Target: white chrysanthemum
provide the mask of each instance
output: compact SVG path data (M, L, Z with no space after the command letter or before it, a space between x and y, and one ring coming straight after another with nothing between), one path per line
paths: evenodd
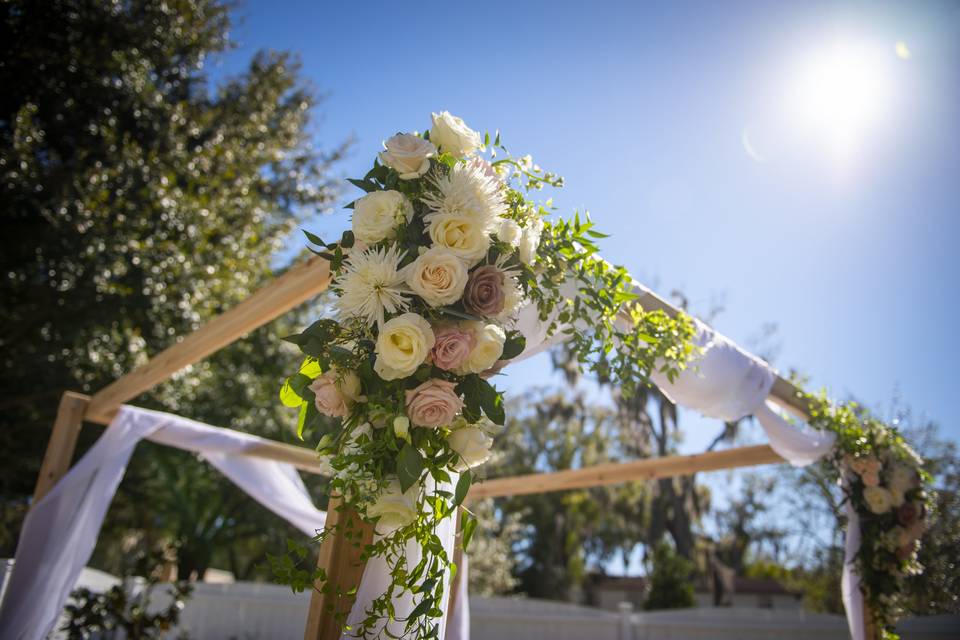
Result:
M383 324L386 313L393 313L406 310L409 304L407 297L410 291L406 283L406 268L400 269L399 264L404 254L399 252L396 247L369 249L351 254L344 264L343 272L336 278L335 285L342 292L335 304L339 313L343 316L362 318L370 325L374 323Z
M446 214L470 218L480 223L486 234L498 230L501 216L507 214L507 208L500 179L487 174L480 163L461 163L454 166L447 175L434 176L431 180L434 190L422 196L422 200L433 212L425 217L428 223L433 215Z

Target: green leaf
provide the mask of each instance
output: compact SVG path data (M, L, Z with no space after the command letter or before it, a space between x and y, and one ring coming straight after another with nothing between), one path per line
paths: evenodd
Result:
M417 618L424 614L433 606L434 602L433 598L427 595L414 609L410 614L408 618L410 622L408 625L413 623Z
M378 189L378 186L374 183L356 179L350 178L349 177L348 181L355 186L368 193L369 193Z
M464 513L464 519L462 527L462 547L464 551L466 551L477 525L477 519Z
M443 313L460 319L476 321L482 320L482 318L459 309L447 306L439 308L439 311Z
M354 246L355 240L354 234L351 230L347 230L343 232L341 242L341 246L345 248L351 248Z
M472 475L470 470L465 470L460 476L456 486L454 498L454 505L458 506L462 503L466 496L472 483Z
M510 360L520 355L526 347L526 340L524 336L518 332L514 332L505 342L503 352L501 356L501 360Z
M419 480L424 468L424 461L417 448L408 443L400 451L397 460L397 473L399 478L402 491L405 492Z
M318 246L325 247L329 246L318 236L304 229L302 231L308 240L312 243Z
M503 425L505 421L505 415L502 394L497 391L490 383L485 380L478 378L479 382L480 400L481 408L490 420L499 425Z

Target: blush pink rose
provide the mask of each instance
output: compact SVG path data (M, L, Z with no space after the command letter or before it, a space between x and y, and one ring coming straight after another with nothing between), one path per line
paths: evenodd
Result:
M439 368L448 371L454 370L461 366L469 356L476 343L476 339L472 333L455 326L449 326L435 329L435 343L431 353L432 362Z
M450 424L463 407L463 401L455 391L456 383L432 378L413 389L406 392L406 406L408 415L412 423L418 426L434 428Z
M350 408L360 395L360 380L352 371L339 376L335 370L331 370L316 378L309 387L315 393L315 404L319 412L325 415L333 417L345 417L349 414Z
M867 470L862 475L862 480L865 486L878 486L880 483L879 473L873 471Z

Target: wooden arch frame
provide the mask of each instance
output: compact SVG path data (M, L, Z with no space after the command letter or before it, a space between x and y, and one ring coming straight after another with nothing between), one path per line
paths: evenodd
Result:
M153 357L146 363L89 397L69 390L62 397L34 493L34 503L45 495L69 469L83 421L108 426L121 405L166 380L182 369L201 360L327 289L331 280L329 263L318 256L297 264L245 300ZM768 444L703 453L597 465L573 470L494 479L471 487L469 499L556 491L691 474L701 472L784 462ZM351 542L345 539L339 534L324 541L319 552L319 565L326 569L329 582L345 585L357 585L365 567L355 535ZM304 640L335 640L341 635L333 612L348 611L354 598L313 591ZM307 472L321 472L314 450L273 441L247 451L246 455L285 462ZM794 384L778 375L771 389L769 400L802 419L807 417L807 408ZM328 513L328 527L345 518L361 532L360 542L372 538L372 527L336 508L336 498L332 498ZM660 309L674 316L679 310L652 293L638 288L639 300L645 309ZM878 637L869 611L864 611L868 640ZM457 593L452 591L447 610L452 610ZM457 548L457 561L462 550Z

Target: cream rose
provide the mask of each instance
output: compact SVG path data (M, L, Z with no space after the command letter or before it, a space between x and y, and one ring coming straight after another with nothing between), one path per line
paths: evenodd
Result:
M506 338L503 328L494 324L470 323L470 327L473 331L476 340L476 344L462 367L456 371L462 376L470 373L481 373L493 367L502 354Z
M528 265L532 264L535 259L537 250L540 242L543 228L543 221L539 218L535 218L524 228L518 246L519 254L519 258L524 264Z
M499 228L497 232L497 236L500 241L515 247L519 245L523 232L518 223L510 219L503 219L500 223Z
M471 425L459 428L451 432L447 439L449 445L460 457L460 461L454 465L459 472L477 466L485 462L490 458L493 439L479 427Z
M371 518L379 518L376 528L377 533L385 534L414 522L417 516L417 497L419 490L419 484L414 484L406 492L402 491L399 479L392 478L384 487L373 503L367 507L367 516Z
M314 379L309 388L315 393L315 404L318 411L325 415L333 417L346 417L349 413L350 407L360 398L360 381L357 375L352 372L339 374L334 368Z
M442 246L434 246L422 253L408 268L407 283L412 291L432 307L453 304L459 300L467 283L469 275L465 264L454 252Z
M880 514L888 512L892 505L892 497L889 491L879 486L869 486L864 489L863 494L864 499L869 509L876 514Z
M355 202L352 220L352 228L356 240L368 244L376 243L388 238L395 237L397 226L403 222L409 222L412 218L414 213L412 205L404 195L397 191L389 190L387 191L375 191L364 196Z
M471 266L475 264L485 256L489 247L489 239L486 230L481 221L472 217L455 214L442 213L430 215L428 232L434 244L448 249Z
M448 153L457 158L462 158L476 152L481 146L481 139L479 133L469 128L461 118L452 115L446 111L432 114L432 126L430 130L430 140L438 147L441 152Z
M400 178L406 180L418 178L425 174L430 168L430 158L436 155L436 148L433 143L411 134L398 134L384 141L384 151L378 154L382 163L398 172Z
M906 464L898 463L890 467L887 474L888 485L893 489L904 492L917 486L919 479L916 471Z
M381 327L375 348L376 358L374 369L383 380L393 380L411 375L425 360L435 342L435 336L428 322L420 315L408 312L389 320Z

